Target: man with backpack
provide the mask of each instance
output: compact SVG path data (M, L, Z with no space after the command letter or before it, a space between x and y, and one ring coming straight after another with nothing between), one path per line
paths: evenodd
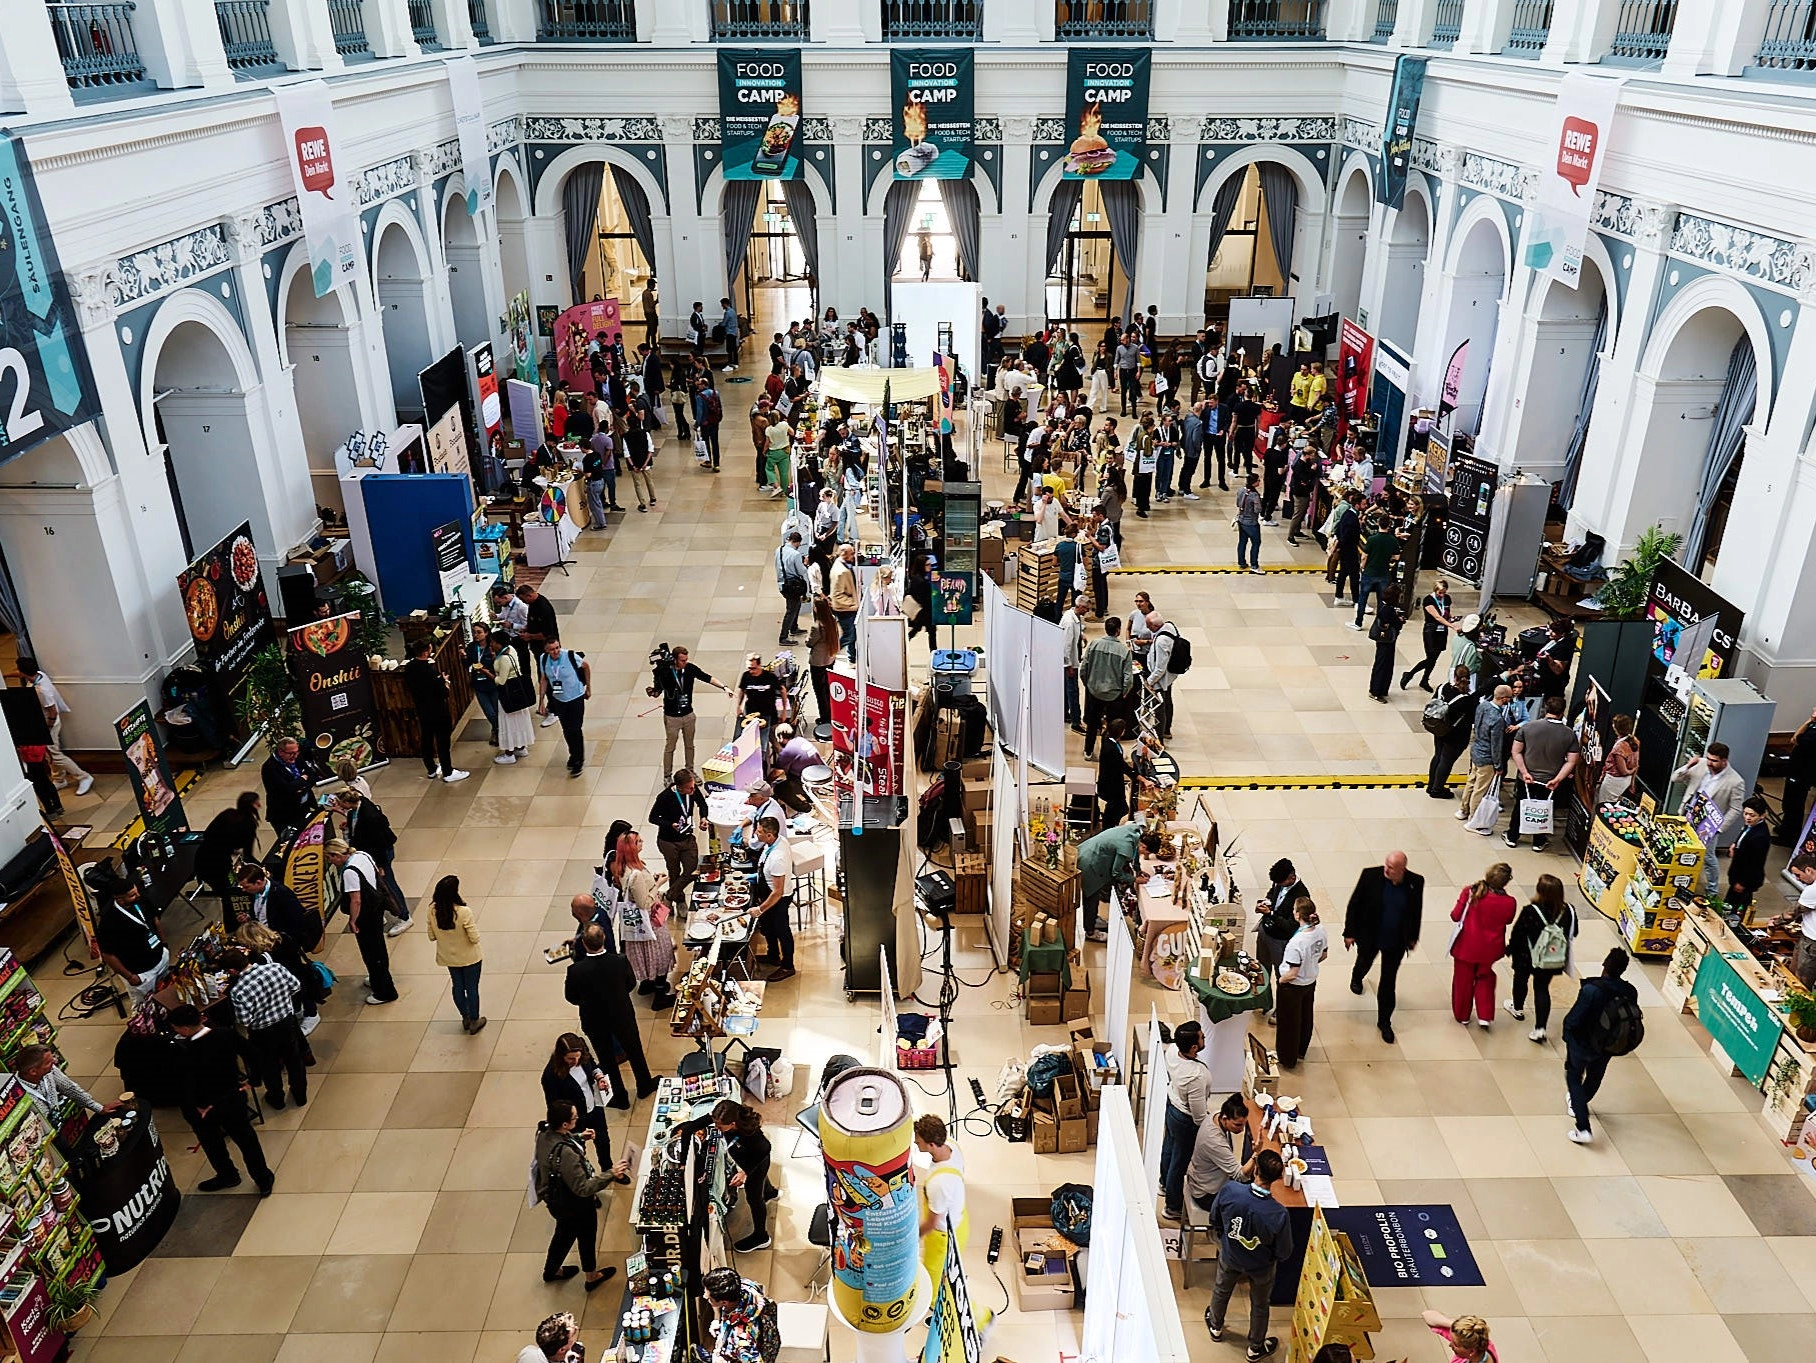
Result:
M1188 671L1192 664L1192 651L1190 641L1184 639L1174 623L1165 619L1157 612L1149 612L1145 622L1152 636L1145 664L1144 684L1159 697L1159 711L1156 722L1156 733L1163 742L1170 740L1174 707L1171 692L1174 679Z
M1644 1020L1635 987L1622 978L1630 961L1627 951L1616 946L1605 956L1601 976L1583 981L1576 1001L1560 1028L1566 1048L1565 1075L1573 1121L1569 1139L1580 1145L1593 1141L1588 1105L1598 1091L1611 1058L1632 1053L1644 1039Z
M705 447L713 472L718 473L720 466L719 428L724 415L721 400L713 382L709 367L700 380L694 403L696 434Z
M1477 698L1470 685L1470 675L1467 667L1457 666L1450 681L1441 684L1423 709L1422 726L1433 737L1433 754L1428 770L1426 793L1431 799L1454 799L1457 795L1450 789L1449 780L1457 760L1470 744L1472 725Z
M1255 1155L1253 1181L1232 1180L1224 1184L1208 1210L1210 1223L1219 1238L1219 1257L1205 1323L1212 1340L1221 1342L1225 1332L1225 1318L1236 1283L1247 1281L1250 1297L1247 1363L1258 1363L1278 1351L1279 1338L1267 1334L1272 1288L1279 1266L1293 1255L1293 1234L1287 1209L1272 1197L1271 1188L1283 1177L1283 1159L1277 1151L1265 1149Z

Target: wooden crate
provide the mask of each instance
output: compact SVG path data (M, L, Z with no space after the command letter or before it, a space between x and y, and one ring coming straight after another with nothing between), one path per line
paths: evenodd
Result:
M983 852L966 852L955 857L954 877L957 895L955 912L966 914L983 914L988 909L988 859Z
M1049 869L1044 854L1024 859L1020 864L1018 880L1021 900L1035 910L1063 919L1082 902L1082 877L1076 866L1076 858L1072 847L1068 844L1057 869Z

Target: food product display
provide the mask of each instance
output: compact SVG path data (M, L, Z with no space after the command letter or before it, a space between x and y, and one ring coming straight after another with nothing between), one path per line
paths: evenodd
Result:
M1610 803L1598 807L1578 878L1583 892L1601 913L1616 920L1627 946L1638 956L1662 956L1671 954L1687 907L1699 899L1702 882L1703 845L1692 828L1681 818L1653 814L1624 804Z
M0 1253L22 1244L27 1257L46 1281L91 1282L104 1271L101 1253L66 1176L65 1161L52 1142L52 1134L15 1077L0 1083L0 1198L5 1204L5 1215L0 1217Z

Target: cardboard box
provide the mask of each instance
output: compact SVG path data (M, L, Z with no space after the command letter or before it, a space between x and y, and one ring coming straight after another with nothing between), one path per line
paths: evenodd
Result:
M1095 1108L1099 1100L1101 1089L1107 1084L1121 1083L1120 1068L1112 1054L1110 1043L1096 1040L1090 1026L1071 1027L1070 1036L1075 1068L1080 1077L1089 1104Z
M1080 1083L1074 1074L1060 1074L1055 1077L1053 1088L1054 1111L1062 1121L1068 1119L1082 1119L1086 1110Z
M1061 972L1033 972L1028 975L1024 990L1026 997L1050 997L1058 998L1063 993L1063 977Z
M1101 1110L1098 1104L1094 1102L1086 1114L1087 1140L1088 1146L1094 1148L1098 1142L1099 1134Z
M1072 971L1068 987L1064 992L1062 1003L1062 1016L1064 1021L1071 1022L1089 1016L1091 1007L1088 971L1081 967Z
M1071 1310L1076 1296L1069 1255L1044 1251L1043 1247L1058 1234L1052 1228L1050 1198L1012 1198L1011 1217L1018 1253L1016 1278L1018 1305L1022 1311ZM1028 1262L1030 1255L1038 1255L1038 1266L1030 1270Z
M990 804L992 792L992 784L987 776L980 779L965 777L963 781L963 797L965 810L974 812L988 808Z
M969 914L982 914L988 909L988 858L982 850L958 854L955 858L954 878L956 890L956 903L955 912Z
M1056 1118L1052 1114L1037 1109L1030 1113L1030 1132L1033 1151L1037 1154L1050 1154L1058 1152L1058 1140L1059 1126Z
M1063 1021L1062 995L1051 995L1049 996L1032 996L1028 997L1027 1020L1032 1025L1053 1026L1060 1025Z
M1082 1116L1074 1118L1062 1118L1058 1124L1058 1153L1079 1153L1085 1151L1089 1146L1088 1118Z

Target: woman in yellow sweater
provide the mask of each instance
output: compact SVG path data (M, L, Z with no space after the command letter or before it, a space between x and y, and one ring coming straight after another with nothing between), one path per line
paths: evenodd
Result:
M467 1033L474 1034L485 1027L487 1019L479 1013L479 983L482 965L480 940L472 912L460 897L458 876L441 877L432 891L432 909L428 923L428 936L435 946L437 964L447 968L451 978L453 999Z

